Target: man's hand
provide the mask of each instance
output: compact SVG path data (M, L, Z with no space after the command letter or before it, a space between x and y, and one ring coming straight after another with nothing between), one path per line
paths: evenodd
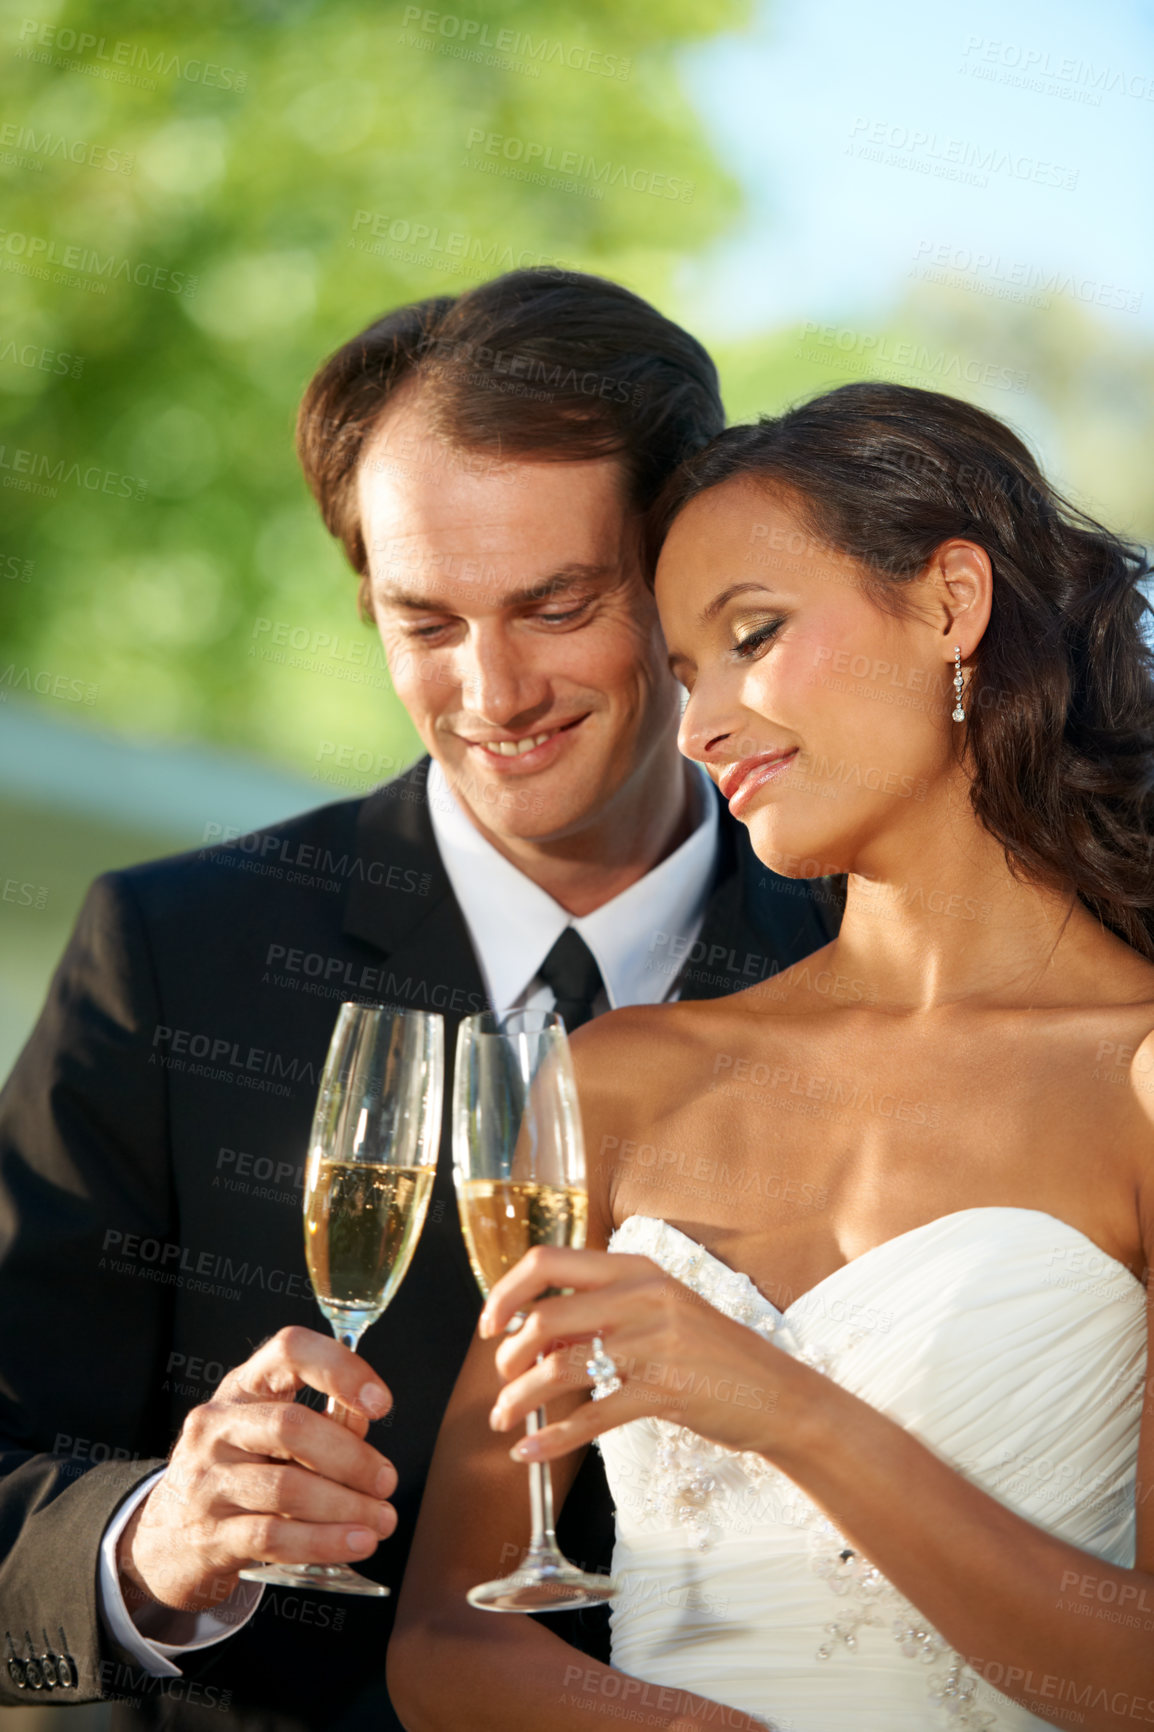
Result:
M364 1440L369 1420L382 1417L392 1404L388 1388L364 1361L334 1339L300 1327L286 1327L222 1380L214 1399L189 1412L163 1477L132 1516L119 1541L117 1559L124 1599L133 1616L149 1602L191 1613L220 1604L236 1588L239 1570L254 1562L332 1563L367 1558L395 1530L396 1512L386 1500L397 1486L394 1466ZM293 1402L297 1392L306 1386L335 1398L346 1412L329 1416Z

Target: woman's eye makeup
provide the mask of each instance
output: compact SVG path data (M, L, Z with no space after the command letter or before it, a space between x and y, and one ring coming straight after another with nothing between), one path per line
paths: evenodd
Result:
M785 622L779 617L747 628L737 627L735 633L734 654L743 659L750 659L761 649L768 645Z

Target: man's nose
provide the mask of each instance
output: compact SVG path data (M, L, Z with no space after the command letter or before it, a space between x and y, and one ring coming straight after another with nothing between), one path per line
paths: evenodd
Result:
M524 713L541 708L549 702L549 681L528 656L525 647L511 642L503 630L482 625L471 632L462 652L460 671L462 694L467 709L491 723L506 727Z

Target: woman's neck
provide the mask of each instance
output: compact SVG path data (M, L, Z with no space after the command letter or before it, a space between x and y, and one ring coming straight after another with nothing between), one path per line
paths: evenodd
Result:
M909 823L861 851L858 870L849 875L845 913L834 949L838 970L847 977L867 981L874 1007L896 1013L928 1012L962 1000L974 1006L1043 1006L1152 996L1154 968L1103 927L1078 898L1023 881L1010 871L1003 848L974 818L966 784L948 784L931 808L910 813Z

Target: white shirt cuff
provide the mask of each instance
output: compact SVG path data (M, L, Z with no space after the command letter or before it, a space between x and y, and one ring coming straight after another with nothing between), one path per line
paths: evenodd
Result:
M264 1593L260 1583L242 1582L221 1606L197 1612L191 1637L185 1642L170 1643L145 1636L134 1623L124 1601L116 1558L118 1540L134 1511L163 1476L163 1468L140 1483L116 1511L102 1537L99 1562L98 1595L101 1615L108 1634L150 1677L178 1677L184 1675L169 1657L210 1646L235 1633L254 1613Z

